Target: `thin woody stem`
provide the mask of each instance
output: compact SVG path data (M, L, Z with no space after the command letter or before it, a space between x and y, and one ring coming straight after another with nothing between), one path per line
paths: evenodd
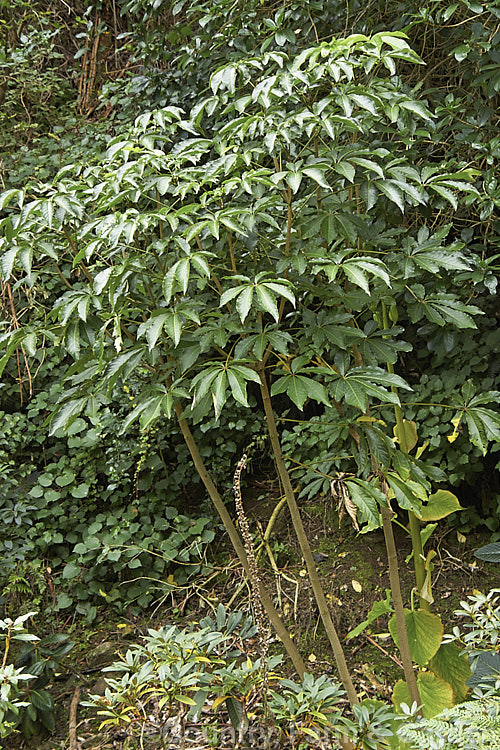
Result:
M346 662L342 646L330 614L328 604L320 581L307 535L304 528L289 475L284 461L269 391L266 379L264 362L260 362L257 369L261 382L261 391L268 429L274 457L287 502L292 521L306 566L320 615L330 642L340 676L348 697L349 702L353 705L359 702Z
M179 425L197 471L215 507L219 514L246 575L250 576L249 564L244 546L228 511L204 463L187 421L183 418L181 403L175 404L175 410ZM306 671L305 665L296 646L292 640L275 607L268 592L260 581L259 590L262 603L273 628L282 642L296 669L301 679Z

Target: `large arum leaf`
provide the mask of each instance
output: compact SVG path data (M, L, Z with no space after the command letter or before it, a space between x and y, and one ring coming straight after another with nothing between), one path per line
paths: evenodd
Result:
M423 716L428 719L432 718L444 710L453 706L453 691L451 685L442 680L431 672L418 673L417 680L417 684L420 696ZM408 688L406 682L400 680L396 684L394 688L392 699L398 709L402 703L411 704Z
M451 492L444 490L440 490L429 496L428 501L417 513L418 517L424 522L435 521L439 520L462 508L457 497Z
M443 643L428 665L436 675L452 686L455 701L458 702L464 701L468 691L466 680L472 675L467 656L461 653L461 649L454 643Z
M440 647L444 630L442 622L438 616L420 609L415 611L405 610L405 619L411 656L413 661L422 666L426 664L436 653ZM389 622L389 630L398 647L399 645L395 614Z

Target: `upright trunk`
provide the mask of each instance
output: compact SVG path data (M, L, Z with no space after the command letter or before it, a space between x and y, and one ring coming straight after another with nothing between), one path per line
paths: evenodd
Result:
M399 646L406 681L411 701L421 705L420 697L410 652L402 597L401 592L396 548L392 526L393 511L388 507L382 507L381 512L383 524L383 528L388 558L391 591L395 612Z
M212 501L221 518L236 553L247 576L250 574L248 561L244 546L228 511L205 466L187 421L182 416L182 406L178 403L175 408L179 424L196 469ZM292 640L279 615L267 591L261 582L259 582L259 590L262 603L271 624L284 646L301 679L306 671L305 665L296 646Z
M318 609L333 651L339 674L351 705L359 703L347 666L343 650L338 635L331 617L327 601L323 591L307 536L302 521L291 482L284 460L266 379L264 365L261 361L258 371L261 382L261 392L273 453L277 468L283 487L292 521L306 566Z

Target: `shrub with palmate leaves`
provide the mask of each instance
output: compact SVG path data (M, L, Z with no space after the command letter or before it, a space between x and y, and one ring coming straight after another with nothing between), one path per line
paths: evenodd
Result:
M137 418L144 429L158 418L169 417L178 403L195 422L214 410L216 418L229 399L248 408L247 384L259 381L257 370L263 366L272 379L272 398L288 397L299 410L310 400L335 405L337 422L354 450L357 474L367 478L373 455L385 471L395 456L392 441L385 436L380 409L400 401L393 389L412 390L400 376L383 368L411 346L397 324L398 306L408 310L412 322L471 329L480 310L468 302L477 257L455 238L452 224L430 233L424 215L475 197L474 169L423 162L419 139L432 130L433 114L395 75L398 62L419 63L401 33L380 33L370 37L357 35L312 47L289 59L284 50L248 57L214 71L210 93L187 113L173 106L142 114L128 133L112 141L102 162L94 166L66 165L52 183L35 192L12 189L3 194L2 272L5 279L21 279L34 291L61 266L72 287L55 304L43 323L4 332L2 368L21 344L29 356L44 342L55 342L74 358L51 430L64 432L78 416L92 416L106 393L135 373L139 383L137 404L123 424L125 429ZM399 454L393 482L398 501L419 511L429 488L425 465ZM498 416L484 405L496 395L466 393L457 400L457 419L487 442L498 434ZM377 493L367 489L360 504L360 519L377 525ZM467 281L454 289L450 274L460 271ZM408 211L416 218L412 226L403 228Z

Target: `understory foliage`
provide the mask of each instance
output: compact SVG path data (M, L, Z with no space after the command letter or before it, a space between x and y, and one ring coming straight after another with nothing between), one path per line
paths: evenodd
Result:
M348 719L343 708L344 695L337 683L323 675L317 679L306 673L301 684L288 679L280 679L277 670L281 657L271 657L265 671L262 659L249 657L250 639L256 629L236 611L227 617L223 606L219 605L215 619L205 618L195 627L180 631L174 627L149 632L143 643L133 646L122 659L108 668L107 687L104 697L94 696L90 705L98 706L103 727L124 726L132 737L143 731L146 724L167 746L174 732L180 733L181 741L196 727L207 737L223 737L229 723L240 742L247 737L266 737L257 730L268 731L267 737L287 738L293 748L306 741L313 747L326 740L334 746L356 748L430 748L434 750L492 748L497 747L500 722L499 672L492 670L489 675L477 668L477 655L498 656L494 650L500 624L497 591L486 596L479 593L469 598L455 614L467 618L465 626L469 631L465 650L475 673L469 682L475 685L474 697L440 713L435 718L415 720L414 709L397 714L380 701L366 700L354 707L353 716ZM485 635L492 647L485 650ZM262 695L265 684L267 700Z
M497 539L499 486L494 474L499 446L497 284L499 251L498 118L498 2L352 4L295 0L278 3L104 1L74 5L0 1L3 192L0 196L0 263L2 319L0 323L0 454L2 542L0 573L4 600L20 607L27 590L36 590L37 603L94 618L98 601L137 612L209 569L205 553L217 526L201 486L227 500L232 470L244 451L256 461L273 453L281 477L290 476L304 499L332 494L362 534L382 526L381 510L393 507L410 514L419 606L401 613L408 627L429 623L433 644L410 644L421 687L439 678L442 626L428 610L432 601L432 551L422 550L439 521L453 513L464 533L483 520ZM441 707L457 702L457 690L449 683ZM405 703L405 687L398 688L395 703ZM196 445L198 477L190 465Z

